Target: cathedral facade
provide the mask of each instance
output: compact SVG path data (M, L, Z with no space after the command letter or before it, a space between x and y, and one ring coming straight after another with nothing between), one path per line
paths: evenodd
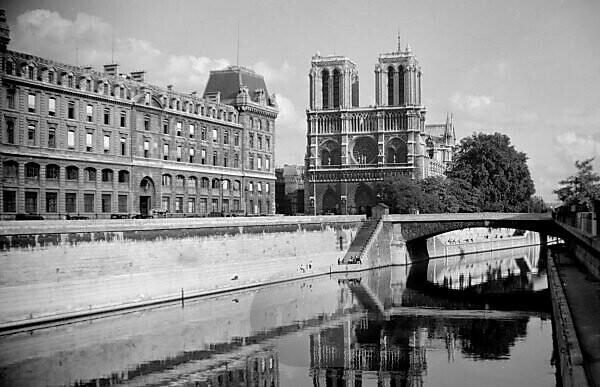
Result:
M265 215L275 213L274 124L278 111L274 96L269 95L263 77L248 68L234 66L211 73L203 95L176 91L172 86L159 87L146 82L143 70L122 75L117 64L104 65L103 71L61 63L8 49L9 30L3 10L0 16L0 164L0 219L13 219L20 214L33 214L47 219L66 218L101 218L162 215L171 216Z
M396 52L380 54L375 69L375 105L367 107L359 106L359 80L356 64L345 56L322 56L318 53L312 57L309 78L309 108L307 112L307 135L305 197L305 210L307 214L351 214L370 213L370 209L377 203L375 184L385 179L403 176L419 179L443 174L452 159L455 143L453 119L448 117L444 124L426 125L426 109L422 103L421 84L422 74L420 64L409 46L402 50L399 43Z

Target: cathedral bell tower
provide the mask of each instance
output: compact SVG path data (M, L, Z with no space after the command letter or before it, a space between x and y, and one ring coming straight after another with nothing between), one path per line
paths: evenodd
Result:
M375 100L377 106L421 106L421 68L417 59L412 52L410 45L407 45L403 51L401 47L400 37L398 35L398 46L395 52L380 54L375 69Z
M357 107L359 103L359 84L358 75L355 63L346 57L340 56L322 56L318 53L312 57L311 64L311 69L309 75L309 84L310 88L309 97L309 102L310 110L347 109L353 107Z

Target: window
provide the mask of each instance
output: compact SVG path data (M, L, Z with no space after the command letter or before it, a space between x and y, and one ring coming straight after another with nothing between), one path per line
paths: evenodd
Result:
M67 78L67 83L68 87L72 88L73 87L74 87L73 79L73 75L69 75Z
M58 180L59 178L59 166L54 164L50 164L46 166L46 179L49 180Z
M147 158L149 157L149 141L145 140L147 141L144 141L144 157Z
M167 120L163 121L163 134L169 134L169 124Z
M195 126L194 124L190 124L189 127L189 138L194 138L195 134Z
M89 213L95 212L94 209L94 194L92 193L88 193L84 194L84 212Z
M110 135L105 134L103 138L103 141L104 153L107 154L110 152Z
M102 194L101 197L101 202L102 212L105 213L110 213L111 211L111 194Z
M86 113L88 123L93 121L93 106L89 104L86 107Z
M67 109L68 114L67 118L70 119L75 119L75 104L73 101L69 101L68 104L68 111Z
M54 77L55 79L54 73L53 71L49 71L48 74L48 82L52 84L56 81L55 80Z
M226 145L230 144L229 143L228 131L225 131L223 135L223 143Z
M150 127L150 117L148 116L144 116L144 129L145 131L149 131Z
M249 134L249 147L252 148L254 147L254 136L253 134Z
M241 184L239 180L235 180L233 186L233 191L235 192L239 192L240 190Z
M239 157L236 153L234 156L234 168L239 168Z
M66 179L69 180L78 180L78 168L74 166L68 166L66 169Z
M7 61L6 64L6 73L10 75L13 75L14 67L14 65L12 61Z
M270 150L270 139L269 137L265 137L265 150Z
M123 213L127 213L128 211L128 196L126 195L118 195L118 212Z
M68 147L72 149L75 147L75 131L73 130L69 130L68 132L67 141Z
M129 183L129 172L125 170L121 170L118 174L118 182L121 183Z
M254 157L255 156L251 155L249 157L249 169L254 169Z
M257 119L256 121L257 129L260 130L262 129L262 123L260 119Z
M170 209L170 197L168 196L163 196L162 199L162 210L165 211L169 211Z
M35 94L29 94L28 97L28 111L31 112L35 112L36 98Z
M250 181L248 184L248 190L249 192L253 192L253 182Z
M51 116L55 116L56 112L56 99L53 97L52 97L48 99L48 115Z
M189 151L189 163L194 163L195 150L194 148L190 148Z
M265 183L265 193L269 193L270 191L270 185L269 183Z
M39 180L39 175L40 167L38 164L34 163L27 163L25 166L25 178L29 180Z
M16 212L16 191L12 191L4 190L3 193L3 208L4 212Z
M124 156L126 155L126 138L122 137L120 139L120 154Z
M266 171L270 170L270 159L266 157L265 158L265 170L268 170Z
M13 89L7 89L7 104L8 108L13 109L15 108L15 90Z
M87 133L86 134L86 151L88 152L92 152L93 150L93 133L89 132Z
M211 188L214 189L219 189L220 185L219 179L213 179L212 182Z
M262 184L261 182L257 182L256 184L256 188L258 193L262 193Z
M211 205L211 212L216 213L220 212L219 211L219 200L217 199L212 199Z
M177 122L176 125L176 136L181 136L182 132L182 124L181 122Z
M201 130L201 140L206 141L207 131L206 127L202 127Z
M223 199L222 202L222 212L227 213L229 213L229 200L227 199Z
M92 83L91 79L86 79L86 84L85 84L86 86L85 87L86 91L92 91Z
M103 90L104 94L108 96L109 94L110 96L110 86L106 81L103 85Z
M235 132L234 137L234 146L239 146L239 133L237 132Z
M224 167L228 167L228 154L224 154L223 159L223 165Z
M65 209L67 213L73 213L77 212L76 199L76 193L65 193Z
M213 142L217 142L218 140L218 132L216 128L213 128L212 131L212 140Z
M203 149L201 151L201 164L206 164L206 151L207 150Z
M57 211L57 193L55 192L46 192L46 212L49 213L56 213Z
M185 184L185 177L181 175L177 175L176 177L175 186L178 188L184 188Z
M213 153L213 165L218 165L218 153L219 152L215 151Z
M120 127L124 128L126 125L126 112L123 112L123 110L120 114Z
M262 136L257 136L258 147L261 151L262 149Z
M182 213L183 211L183 198L181 197L176 197L175 200L175 212L178 213Z
M166 174L165 173L162 177L162 186L170 187L172 183L172 179L170 175Z
M102 172L102 182L106 182L110 183L113 182L113 171L110 169L103 169Z
M201 198L200 201L200 206L199 210L200 214L206 214L207 212L207 199L205 198Z
M233 202L233 210L236 211L240 211L240 200L238 199L234 199Z
M27 144L31 146L35 146L36 144L36 128L34 124L28 124L28 131Z
M25 194L25 212L28 213L37 213L38 211L38 196L37 192L30 191L26 191Z
M105 125L110 125L110 110L109 108L105 108L104 111L104 121L103 121Z
M249 202L249 208L247 209L249 214L253 214L255 213L254 210L254 202L255 201L251 200Z
M84 170L84 174L86 181L91 182L95 182L96 180L96 169L89 167Z
M48 133L48 139L47 146L50 148L55 148L56 146L56 129L54 128L49 128Z
M164 144L163 147L163 160L168 160L169 154L169 146L168 144Z
M10 119L7 119L6 122L7 143L11 144L15 144L15 135L14 124L14 120Z
M17 179L18 175L18 166L17 162L13 161L5 161L3 164L3 173L5 178L13 179Z
M230 187L230 181L226 179L222 180L222 189L226 191L228 191Z
M257 159L257 169L260 170L262 169L262 160L261 156L258 156Z
M177 146L176 149L176 160L177 162L181 162L182 154L182 146Z
M188 205L187 212L190 213L194 213L196 212L195 205L195 198L189 198L188 201Z

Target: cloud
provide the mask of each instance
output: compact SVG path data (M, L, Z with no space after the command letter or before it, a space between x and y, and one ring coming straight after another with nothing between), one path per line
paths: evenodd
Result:
M559 155L564 159L572 164L578 160L582 160L596 156L595 165L596 168L600 167L600 136L598 133L590 134L583 134L572 131L568 131L557 135L554 138L554 146Z
M493 100L492 96L480 95L463 95L457 91L451 98L452 105L461 111L470 112L475 112L483 109L492 104Z
M290 64L286 61L283 62L279 68L273 67L264 61L260 61L253 65L253 68L256 72L264 76L265 80L268 85L273 84L278 84L282 82L288 81L293 74L294 70Z
M276 153L275 157L278 165L289 164L298 164L299 160L303 160L306 149L306 120L303 113L297 111L291 100L281 95L277 95L277 100L279 108L279 113L276 122L276 129L278 134L276 140Z

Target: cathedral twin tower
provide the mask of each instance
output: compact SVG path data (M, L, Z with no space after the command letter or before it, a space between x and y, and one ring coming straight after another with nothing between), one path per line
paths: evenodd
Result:
M448 118L445 124L425 125L426 110L421 101L421 68L409 45L403 51L398 43L397 51L380 54L375 69L375 106L359 107L359 80L356 64L345 56L322 56L318 53L312 57L309 78L309 108L307 112L307 137L305 193L305 209L311 214L330 213L346 214L359 213L370 213L370 209L376 204L376 183L388 178L404 176L416 179L442 174L452 157L455 141L453 122Z

